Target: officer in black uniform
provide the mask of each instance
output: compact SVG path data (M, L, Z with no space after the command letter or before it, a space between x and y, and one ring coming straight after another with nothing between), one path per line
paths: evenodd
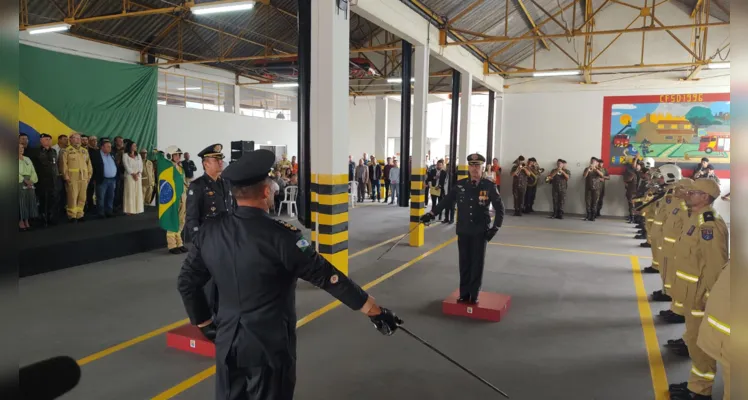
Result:
M233 213L235 206L233 198L229 185L221 176L223 169L223 161L222 144L213 144L202 150L198 155L202 160L204 174L189 184L186 206L186 219L185 223L187 235L191 238L195 236L206 219L215 218L226 213ZM206 295L209 300L211 310L216 314L218 309L218 292L214 282L210 281L205 287Z
M295 387L296 331L295 291L297 279L301 278L326 291L350 308L366 314L382 334L391 336L402 322L391 310L379 307L371 296L316 252L309 242L296 227L270 217L268 211L273 199L269 174L276 156L270 151L262 149L247 154L229 166L222 175L230 182L238 207L234 213L206 220L193 240L193 244L179 274L178 288L191 323L198 326L206 337L216 342L216 400L292 400ZM202 288L212 276L222 297L215 323Z
M191 182L189 186L186 207L186 229L192 236L196 235L204 221L209 218L214 218L224 213L231 213L235 208L233 197L229 185L222 177L224 156L222 152L222 144L213 144L202 150L198 155L202 160L204 174Z
M57 151L51 147L52 136L43 132L40 136L41 146L32 159L38 177L38 181L36 185L36 195L39 202L39 209L44 218L45 225L54 225L56 222L56 217L59 200L58 196L59 186L59 173L57 161L58 157Z
M469 170L469 177L456 182L455 186L440 203L434 206L430 212L423 215L420 220L425 223L429 222L444 209L452 206L457 202L457 229L459 253L460 287L460 293L459 302L474 304L478 302L478 295L481 286L487 242L493 238L503 223L504 211L504 206L497 187L492 181L481 177L483 164L486 159L478 153L468 156ZM496 215L491 228L491 218L488 207L492 204Z

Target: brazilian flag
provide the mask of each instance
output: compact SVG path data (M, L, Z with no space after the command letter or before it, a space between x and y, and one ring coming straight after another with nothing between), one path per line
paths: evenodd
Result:
M30 147L39 147L39 134L46 133L52 136L54 145L61 134L68 135L76 131L86 135L112 139L117 136L134 141L140 148L153 149L156 143L157 123L157 96L158 72L156 68L127 63L107 61L56 52L22 44L19 48L20 63L19 100L19 132L28 134Z
M179 204L184 188L184 176L176 167L172 162L165 158L162 154L158 154L157 159L157 170L159 171L158 182L158 210L160 227L169 232L179 232L179 215L178 210Z

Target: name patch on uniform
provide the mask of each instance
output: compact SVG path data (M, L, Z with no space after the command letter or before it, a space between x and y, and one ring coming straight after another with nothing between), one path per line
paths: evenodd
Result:
M296 242L296 246L303 251L310 247L311 244L305 239L303 238Z
M677 208L675 208L672 213L674 215L676 215L679 211L679 209Z
M713 229L711 228L703 228L702 227L701 232L702 239L707 240L712 240L714 236L713 233Z
M696 226L692 225L687 232L687 235L690 236L694 233L695 227Z

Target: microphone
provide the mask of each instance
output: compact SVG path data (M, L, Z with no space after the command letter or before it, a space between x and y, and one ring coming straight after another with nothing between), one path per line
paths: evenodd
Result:
M19 372L19 383L21 395L21 399L29 399L40 400L55 399L74 388L78 383L80 379L81 371L79 366L75 360L66 356L58 356L41 361L21 368Z

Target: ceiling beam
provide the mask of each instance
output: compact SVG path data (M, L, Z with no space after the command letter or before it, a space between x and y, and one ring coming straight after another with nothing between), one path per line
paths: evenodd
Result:
M516 0L523 13L527 19L528 23L532 30L536 35L540 37L541 42L546 49L546 50L550 50L550 48L547 41L543 38L543 34L540 30L536 25L533 18L527 9L523 1L521 0Z
M705 23L665 26L660 26L624 29L602 30L590 32L583 32L577 31L573 33L569 34L564 33L560 34L547 34L543 37L547 39L552 38L566 38L591 36L610 35L621 33L654 32L655 31L668 31L684 29L689 29L701 27L712 27L729 26L730 22L714 22L712 23ZM535 40L536 36L527 36L523 35L518 37L512 37L498 36L481 39L462 41L453 41L442 45L445 46L461 46L469 44L502 43L500 42L514 42L528 40Z
M293 60L297 58L298 54L275 54L271 55L246 56L240 57L223 57L194 60L173 60L163 63L158 63L144 64L147 65L156 65L160 66L164 65L187 64L197 64L220 63L224 63L242 61L274 61ZM375 46L377 47L363 48L356 48L350 49L350 53L383 52L391 52L400 50L400 46Z
M585 75L586 70L593 71L618 70L637 70L657 68L674 68L693 67L704 64L704 62L686 62L682 63L673 63L634 65L601 66L589 66L583 69L580 69L580 74ZM537 72L556 72L562 70L570 70L568 69L534 69L529 68L513 71L507 71L501 74L512 75L531 74ZM499 72L491 72L491 74L500 74Z
M451 27L453 25L458 21L465 16L475 8L484 2L484 0L476 0L473 2L455 16L447 21L447 26Z
M697 0L697 1L692 10L690 14L690 17L693 18L697 15L696 14L701 6L703 5L703 0Z

